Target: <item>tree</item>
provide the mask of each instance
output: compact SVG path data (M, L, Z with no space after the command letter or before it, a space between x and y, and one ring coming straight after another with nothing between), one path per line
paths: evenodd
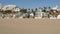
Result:
M34 17L32 18L35 18L36 13L38 9L36 7L34 12L33 8L32 11L33 15L34 13Z
M10 10L3 11L3 9L1 13L5 14L9 14L13 12Z
M27 9L21 9L20 12L25 13L27 13Z
M35 12L39 9L35 8Z
M49 9L51 9L50 5L48 8Z
M45 11L47 8L47 7L43 7Z

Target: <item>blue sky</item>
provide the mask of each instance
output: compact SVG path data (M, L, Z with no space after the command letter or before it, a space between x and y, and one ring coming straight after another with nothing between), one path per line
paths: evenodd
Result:
M14 4L22 8L36 8L46 6L51 6L52 7L58 5L60 9L60 0L0 0L0 3L4 5L13 4Z

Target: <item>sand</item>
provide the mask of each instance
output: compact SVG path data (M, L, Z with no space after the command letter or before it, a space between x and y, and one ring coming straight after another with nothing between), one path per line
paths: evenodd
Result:
M0 18L0 34L60 34L60 20L58 19L31 19L33 18L29 19L4 19Z

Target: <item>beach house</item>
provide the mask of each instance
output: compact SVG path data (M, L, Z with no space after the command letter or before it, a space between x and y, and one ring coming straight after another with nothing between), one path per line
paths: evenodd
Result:
M43 12L42 11L41 9L38 9L35 14L35 19L41 19L42 17Z
M0 4L0 18L2 15L1 11L2 12L3 5L1 4Z
M58 10L58 6L54 6L56 7L53 7L50 13L50 19L57 19L59 8Z
M20 8L16 8L18 7L15 5L6 5L2 8L3 12L3 16L2 17L6 16L5 17L7 16L8 19L11 15L11 19L12 17L16 17L17 16L13 16L18 12L19 14ZM8 14L9 14L9 15L8 16Z

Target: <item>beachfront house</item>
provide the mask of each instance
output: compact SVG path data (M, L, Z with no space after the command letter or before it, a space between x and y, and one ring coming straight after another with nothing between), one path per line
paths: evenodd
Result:
M38 9L35 14L35 19L41 19L42 17L42 10L40 9Z
M1 4L0 4L0 18L2 15L1 11L2 12L3 5Z
M58 10L58 6L54 7L53 7L50 13L50 19L57 19L59 8Z
M57 19L60 19L60 15L59 16L58 14Z
M17 6L15 5L6 5L1 9L3 10L2 13L3 13L2 16L4 18L9 18L10 16L11 13L11 16L13 16L11 12L13 11L11 10Z
M42 12L42 18L49 18L49 14L50 10L48 7L43 7Z
M21 15L21 11L20 13L21 8L16 7L12 10L13 16L13 18L19 18Z
M30 18L34 18L35 17L34 14L34 9L30 9L32 10L28 10L27 14L28 12L28 17Z
M58 11L57 19L60 19L60 11Z
M20 9L19 8L16 8L17 6L16 5L6 5L6 6L4 6L2 9L3 10L3 16L2 17L4 17L4 16L7 17L7 16L10 17L10 16L13 16L11 17L12 18L12 17L16 17L14 15L17 14L17 12L19 13ZM10 14L8 15L8 14ZM9 16L9 15L11 15Z

